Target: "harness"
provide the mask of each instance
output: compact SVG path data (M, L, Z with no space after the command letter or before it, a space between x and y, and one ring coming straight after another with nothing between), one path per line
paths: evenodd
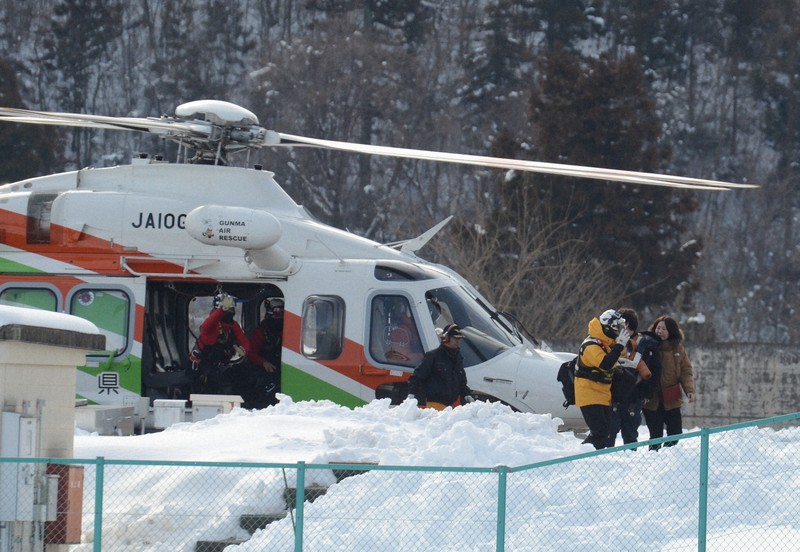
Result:
M595 345L600 346L603 350L607 352L601 340L591 337L587 337L582 343L580 347L576 362L575 377L580 378L588 379L592 381L604 383L611 383L612 374L604 371L596 367L590 367L583 365L580 359L586 347L590 345Z
M217 339L216 344L221 345L226 345L231 341L232 331L225 327L221 321L218 325L218 335Z

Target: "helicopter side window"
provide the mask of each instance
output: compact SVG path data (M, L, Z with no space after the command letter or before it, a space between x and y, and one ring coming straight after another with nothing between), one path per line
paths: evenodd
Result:
M57 296L53 290L31 287L10 287L0 291L0 304L4 305L34 308L42 310L56 312L57 310Z
M345 305L341 298L333 296L311 296L305 300L302 313L302 325L301 348L304 356L311 359L320 360L331 360L339 357L343 349L344 337Z
M116 357L122 355L129 347L129 329L131 325L131 300L129 294L121 290L110 289L80 288L74 292L69 300L69 313L87 320L95 324L106 339L106 350L88 353L93 356L108 356L112 351Z
M393 364L408 366L416 366L422 358L424 353L416 322L407 298L399 295L378 295L372 299L370 326L369 351L373 359L380 363Z

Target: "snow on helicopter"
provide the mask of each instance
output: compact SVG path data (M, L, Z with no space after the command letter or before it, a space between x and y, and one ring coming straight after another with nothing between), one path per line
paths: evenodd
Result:
M439 345L436 330L454 321L463 328L462 348L470 386L478 399L502 402L519 411L550 414L563 420L565 428L585 426L579 410L572 406L565 410L556 370L573 353L554 353L540 349L517 330L513 320L496 311L469 283L451 269L424 260L415 254L450 220L443 221L420 236L390 247L320 223L293 200L265 169L226 166L227 155L269 147L311 146L352 152L700 190L729 190L753 185L636 172L369 145L310 138L264 129L252 112L229 102L202 99L178 106L173 117L147 118L113 117L0 108L0 120L7 122L139 131L157 134L178 143L178 164L140 157L125 166L83 169L0 185L0 303L66 312L91 320L106 334L106 350L87 354L87 364L78 369L78 395L92 403L134 405L140 397L188 399L192 390L190 352L217 293L224 292L237 298L237 317L245 331L256 326L275 297L285 304L279 390L295 400L327 399L352 407L386 396L397 404L406 398L408 377L425 352ZM239 193L231 195L221 183L235 184Z

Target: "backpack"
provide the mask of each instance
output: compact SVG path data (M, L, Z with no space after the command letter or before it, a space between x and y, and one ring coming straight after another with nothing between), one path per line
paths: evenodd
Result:
M559 368L557 376L557 381L561 382L562 386L562 391L565 398L563 405L565 409L569 406L575 404L575 390L574 383L575 373L578 366L578 358L583 352L586 346L593 344L602 345L599 340L592 338L587 338L581 345L578 354L570 360L563 363Z

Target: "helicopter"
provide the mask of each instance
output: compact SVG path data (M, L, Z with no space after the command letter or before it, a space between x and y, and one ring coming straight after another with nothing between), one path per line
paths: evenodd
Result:
M77 396L93 404L132 405L142 398L190 399L191 394L190 354L202 323L220 292L237 298L236 319L246 331L256 327L276 298L284 303L279 391L295 400L330 400L353 408L384 397L399 405L408 395L408 379L425 352L439 346L438 330L454 322L463 329L462 350L469 385L478 400L501 402L518 411L553 414L568 428L586 427L579 410L573 406L564 409L562 391L556 377L559 366L575 354L545 350L523 333L513 317L498 311L469 282L448 267L425 260L416 253L442 229L452 216L415 238L395 244L382 244L319 222L289 196L266 169L228 166L229 155L276 147L316 147L358 153L607 180L633 184L716 191L751 187L755 185L648 173L343 142L282 133L262 127L254 113L236 104L217 100L197 100L177 106L174 116L140 118L103 116L0 108L0 119L4 122L138 131L158 135L179 145L176 163L141 154L128 165L82 169L0 185L0 303L69 313L93 321L106 337L106 350L88 353L85 366L78 367Z

